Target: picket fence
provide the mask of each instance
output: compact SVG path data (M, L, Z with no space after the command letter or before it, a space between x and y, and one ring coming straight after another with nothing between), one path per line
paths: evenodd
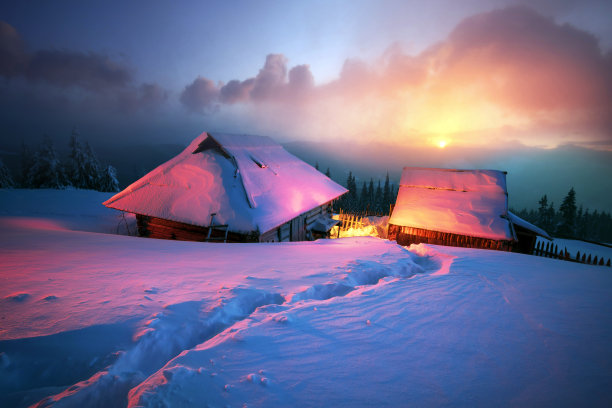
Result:
M581 263L585 264L605 266L611 267L612 265L610 257L605 263L604 257L593 256L590 254L577 252L575 258L568 252L567 248L559 249L557 245L550 242L544 243L543 241L539 241L534 250L533 255Z

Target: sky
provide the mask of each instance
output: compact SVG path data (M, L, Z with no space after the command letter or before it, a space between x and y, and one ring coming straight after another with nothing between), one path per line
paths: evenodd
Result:
M606 0L505 0L357 1L183 1L179 6L163 1L102 2L58 1L3 2L0 6L0 133L5 144L38 139L44 134L66 138L74 126L94 144L138 142L187 144L203 131L266 134L282 142L305 141L337 146L383 144L400 148L413 147L424 164L440 167L467 165L506 166L506 161L468 161L458 156L468 148L471 156L514 158L527 148L550 157L550 150L573 148L584 157L594 154L604 158L604 173L612 174L612 4ZM606 189L586 188L604 210L612 208L612 196ZM446 161L427 160L423 157L441 157L439 150L445 150ZM364 161L384 162L385 157L360 157Z

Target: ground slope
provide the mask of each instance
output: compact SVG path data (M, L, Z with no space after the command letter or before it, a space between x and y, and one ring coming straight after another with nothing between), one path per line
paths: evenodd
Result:
M122 219L102 208L92 211L92 195L81 192L26 192L2 190L0 199L0 406L244 406L402 406L492 406L610 406L612 400L612 275L608 268L500 252L420 245L405 249L388 241L367 237L280 244L208 244L145 239L92 232L110 230ZM13 196L24 202L15 207Z

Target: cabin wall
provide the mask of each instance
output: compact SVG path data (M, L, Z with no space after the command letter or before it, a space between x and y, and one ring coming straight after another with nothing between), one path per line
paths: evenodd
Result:
M327 215L332 213L331 202L328 202L296 217L284 224L274 229L261 234L259 242L279 242L302 241L311 239L309 228L316 220L320 215Z
M187 224L150 216L136 214L138 232L139 236L161 239L179 240L186 241L197 241L202 242L207 241L208 233L209 228ZM257 242L256 234L241 234L229 231L227 237L227 242ZM210 242L223 242L225 235L225 230L213 229L211 232Z
M519 226L515 224L514 227L515 231L518 241L513 248L513 252L528 254L533 254L535 247L537 239L537 235L533 232L525 228Z
M460 247L501 250L504 251L511 251L514 244L510 241L500 241L483 238L472 237L463 235L427 230L404 226L389 224L388 235L388 239L392 240L396 240L399 245L407 246L413 244L425 243L430 244Z
M268 231L258 236L256 232L249 234L241 234L229 231L227 237L227 242L277 242L304 241L312 238L308 229L320 215L331 214L331 202L315 208L296 217L288 222L274 229ZM136 214L138 232L139 236L152 238L203 242L207 241L209 227L197 226L144 215ZM210 242L222 242L225 235L225 230L212 229Z

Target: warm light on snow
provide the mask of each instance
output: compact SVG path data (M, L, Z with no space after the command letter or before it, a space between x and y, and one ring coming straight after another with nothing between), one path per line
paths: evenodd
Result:
M370 237L269 244L219 244L146 239L112 234L124 222L119 213L98 204L111 194L68 190L0 190L0 406L126 406L131 407L178 406L404 406L464 406L516 405L523 406L609 406L612 398L609 368L612 364L612 276L608 268L503 252L424 245L403 248L387 240ZM371 220L377 227L383 220Z
M396 203L389 222L390 224L497 240L514 240L507 216L508 209L507 202L506 177L503 172L495 170L461 170L406 167L403 171Z

